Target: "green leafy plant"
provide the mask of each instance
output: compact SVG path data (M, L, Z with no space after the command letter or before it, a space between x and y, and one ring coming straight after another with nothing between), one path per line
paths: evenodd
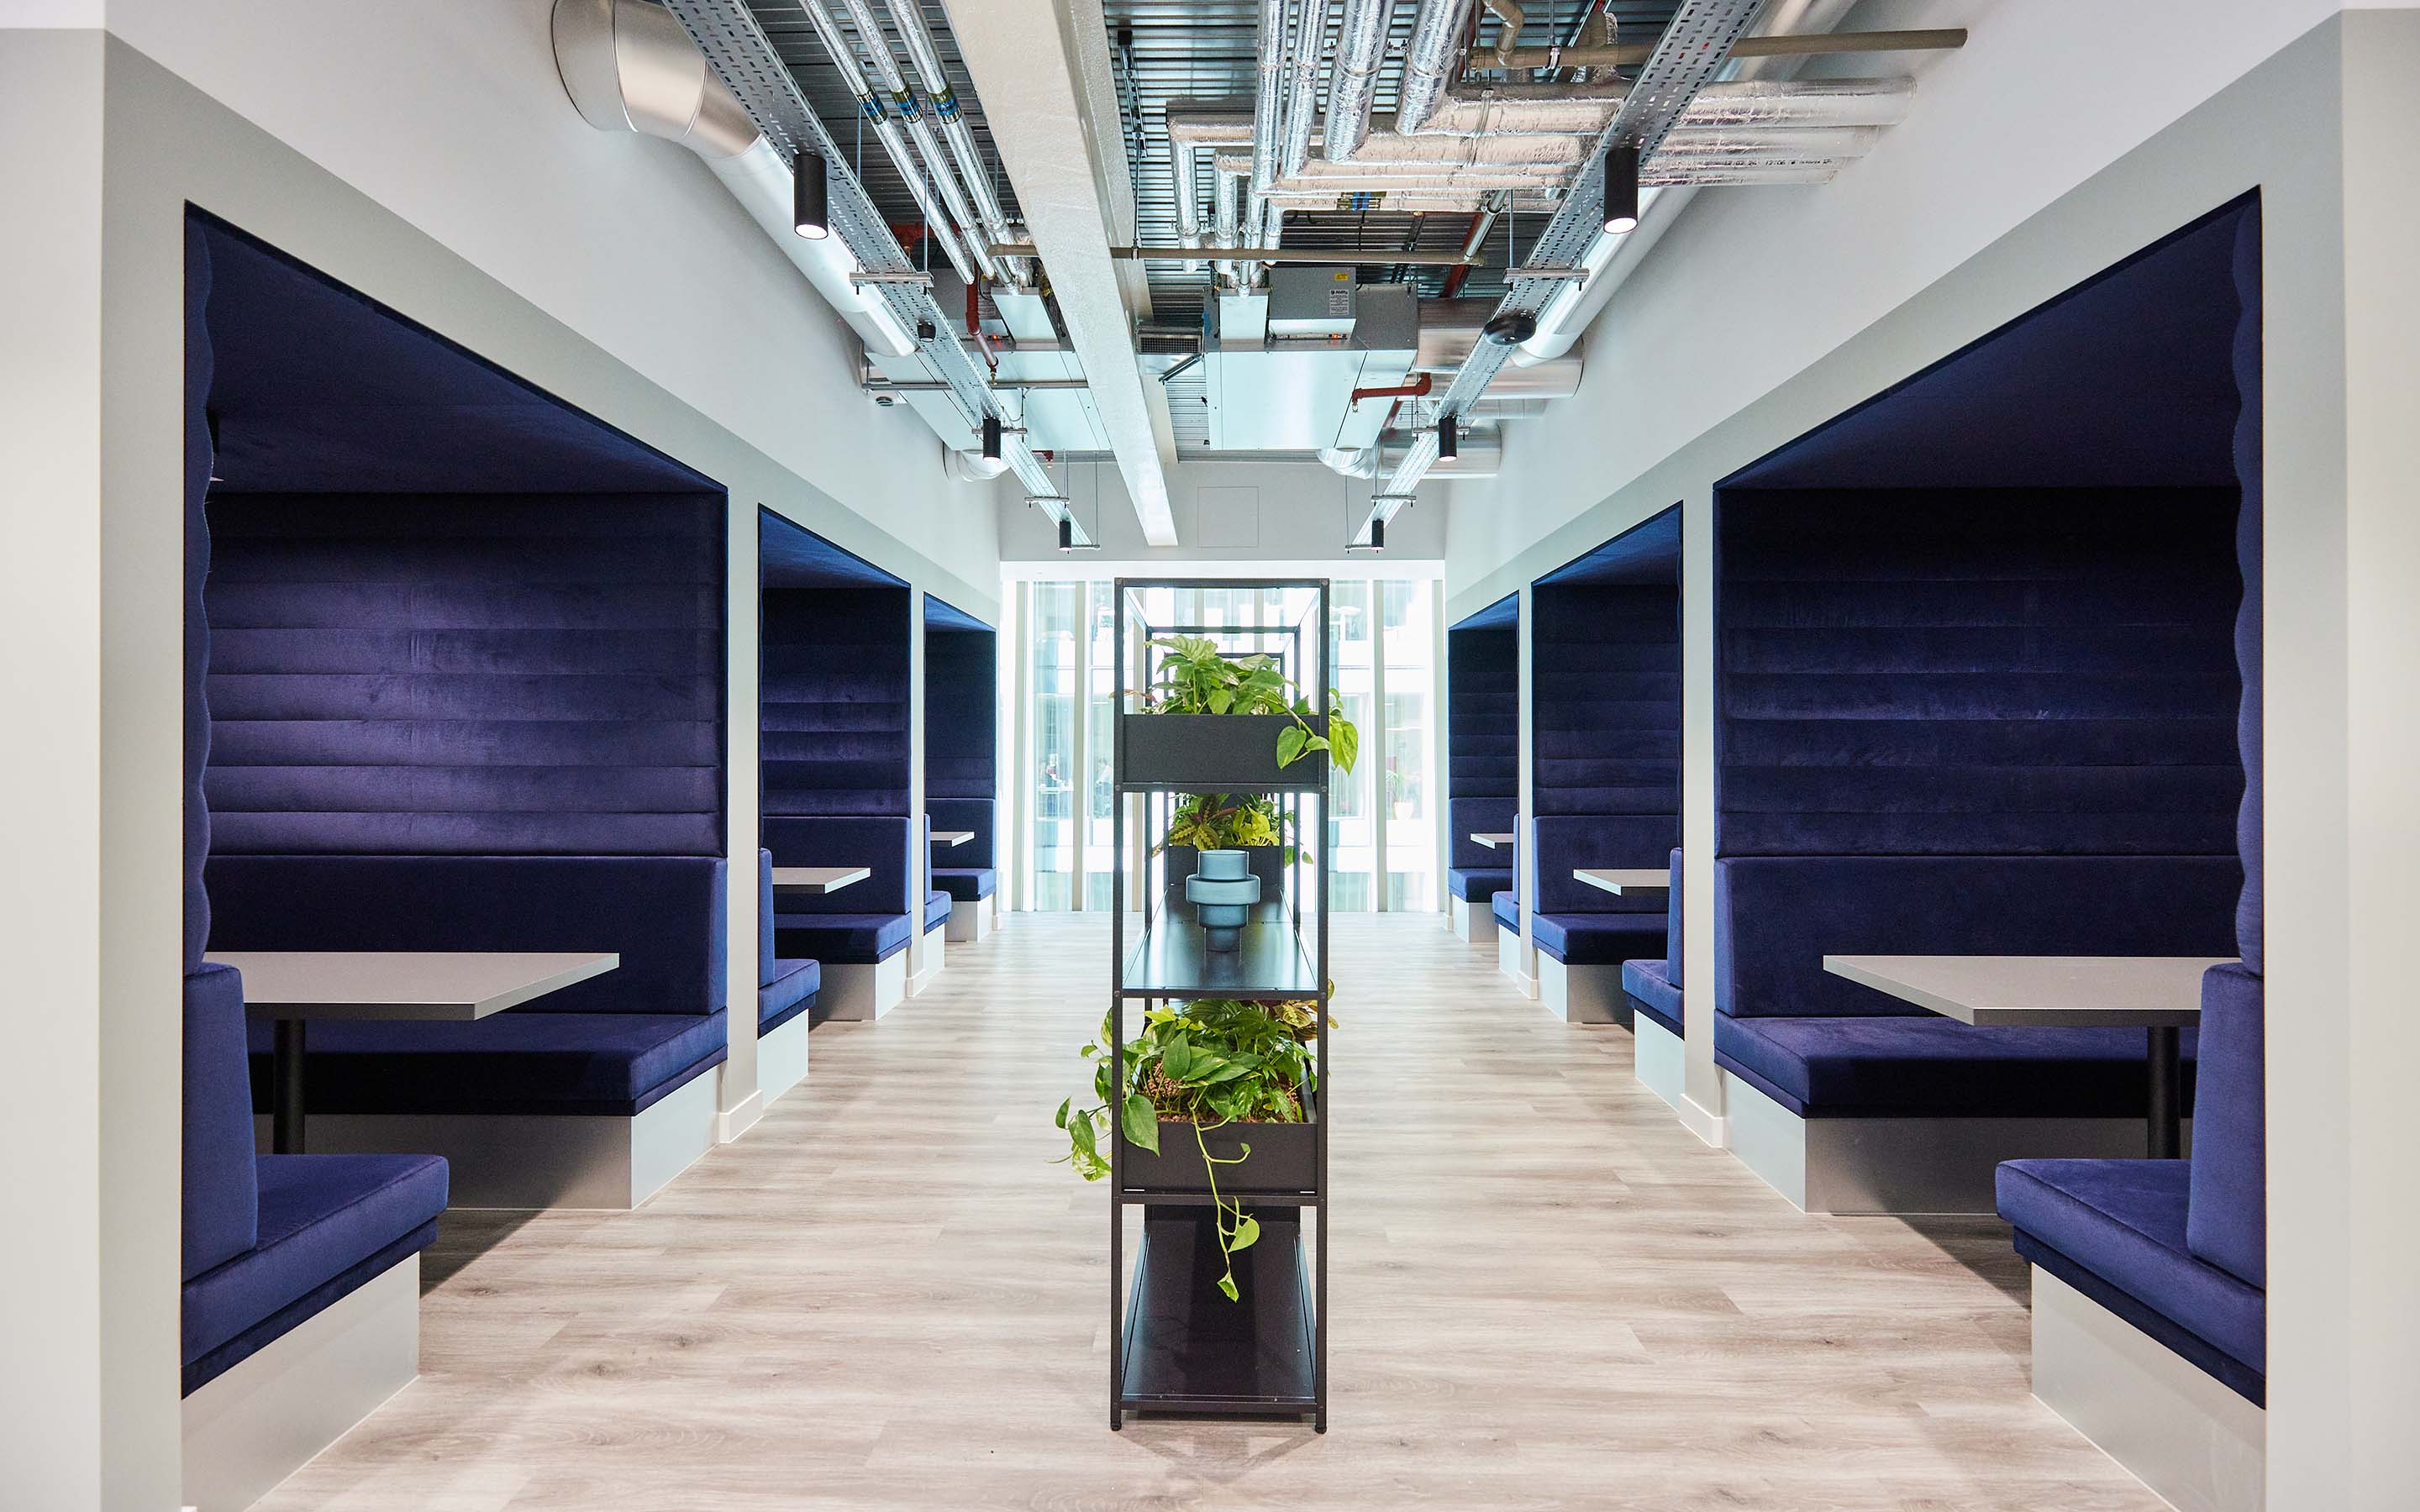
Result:
M1212 1156L1202 1135L1232 1122L1304 1122L1306 1095L1317 1085L1311 1042L1317 1032L1317 1005L1309 1001L1264 1004L1230 999L1200 999L1184 1005L1147 1010L1138 1034L1124 1046L1126 1086L1113 1087L1109 1045L1114 1033L1109 1016L1080 1055L1094 1064L1094 1106L1078 1109L1073 1097L1062 1103L1054 1120L1071 1140L1066 1161L1088 1181L1109 1175L1112 1107L1117 1110L1115 1130L1135 1145L1158 1154L1161 1121L1190 1123L1209 1180L1226 1273L1217 1284L1231 1301L1240 1296L1233 1273L1233 1256L1258 1241L1258 1222L1217 1190L1218 1168L1249 1159L1249 1142L1234 1158Z
M1327 750L1340 769L1349 773L1357 762L1358 729L1337 712L1326 716L1326 733L1320 733L1308 722L1316 713L1298 686L1285 676L1273 657L1261 654L1228 657L1209 638L1176 636L1151 640L1150 646L1165 654L1152 689L1144 696L1146 711L1170 714L1287 716L1292 721L1278 736L1277 762L1280 769L1311 752ZM1332 710L1341 705L1341 697L1331 688L1326 699Z
M1205 850L1280 847L1280 860L1291 864L1297 849L1292 836L1295 817L1264 795L1200 794L1188 795L1172 812L1168 831L1156 849L1163 850L1171 845Z

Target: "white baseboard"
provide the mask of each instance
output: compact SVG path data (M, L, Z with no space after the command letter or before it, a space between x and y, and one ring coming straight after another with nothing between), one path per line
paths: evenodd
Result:
M876 964L824 963L821 967L822 983L817 1009L833 1020L858 1022L876 1020L905 1000L908 967L908 951L903 949Z
M418 1365L420 1268L416 1253L394 1265L196 1390L181 1402L182 1496L198 1512L240 1512L335 1442L416 1378Z
M810 1062L810 1013L799 1013L758 1040L757 1057L759 1094L767 1103L777 1100L808 1076Z
M1537 998L1549 1013L1563 1022L1589 1025L1630 1025L1632 1015L1621 984L1621 966L1601 964L1570 965L1540 950L1537 956Z
M2180 1512L2261 1512L2265 1504L2265 1412L2039 1265L2032 1269L2032 1372L2035 1396Z
M976 943L989 935L996 918L992 898L976 900L954 900L950 916L945 925L946 938L953 943Z
M2146 1132L2141 1119L1925 1118L1803 1119L1727 1069L1722 1072L1729 1126L1729 1149L1801 1211L1839 1214L1991 1214L1996 1211L1993 1180L1999 1162L2021 1158L2141 1158Z
M1685 1073L1685 1043L1656 1021L1643 1014L1634 1014L1632 1028L1635 1041L1633 1076L1678 1112L1684 1100Z
M737 1107L721 1110L717 1116L717 1138L719 1143L733 1143L756 1123L763 1114L768 1097L761 1084L765 1065L760 1042L758 1064L760 1087L749 1094Z
M1673 1105L1683 1125L1708 1146L1716 1149L1731 1149L1733 1134L1733 1120L1729 1115L1714 1113L1684 1091Z
M430 1153L449 1161L450 1208L512 1210L580 1209L615 1211L636 1208L721 1141L720 1074L700 1073L636 1115L522 1115L312 1114L305 1128L309 1149L318 1152ZM268 1149L270 1119L256 1119L257 1149Z
M927 990L946 967L947 921L927 931L912 952L911 974L905 987L905 996L912 997Z

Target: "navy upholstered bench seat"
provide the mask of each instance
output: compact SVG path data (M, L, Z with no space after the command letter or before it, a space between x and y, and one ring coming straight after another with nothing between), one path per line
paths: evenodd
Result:
M821 983L820 963L815 960L775 959L770 979L760 988L758 1027L760 1035L778 1027L813 1007Z
M2262 1403L2265 1390L2265 1292L2190 1253L2186 1240L2190 1164L2181 1160L2021 1160L1999 1165L1996 1188L2000 1213L2013 1226L2018 1252L2254 1402Z
M1634 959L1622 963L1622 985L1635 1011L1643 1014L1676 1035L1683 1034L1683 990L1669 980L1669 964L1664 959Z
M182 1291L182 1390L188 1395L377 1275L432 1242L448 1196L447 1162L420 1154L255 1156L257 1177L257 1239L254 1247L186 1282Z
M956 901L973 902L993 897L997 889L997 870L986 868L935 868L931 873L933 885L950 898Z
M545 1013L518 1008L476 1022L324 1022L309 1026L305 1063L306 1111L315 1114L494 1114L634 1115L727 1057L725 1014ZM267 1114L271 1082L271 1026L259 1022L249 1026L255 1112Z
M1450 896L1473 903L1488 902L1496 892L1511 889L1514 878L1510 868L1488 869L1457 867L1448 870L1448 885Z
M2148 1099L2147 1042L2141 1029L1980 1028L1943 1017L1739 1018L1725 1014L1715 1019L1716 1061L1800 1116L2122 1118L2142 1117ZM2190 1111L2195 1036L2185 1032L2186 1103Z
M923 923L926 931L941 927L946 924L950 916L953 898L947 890L934 890L927 893L923 912Z
M1493 893L1490 900L1493 916L1500 926L1507 930L1517 932L1519 928L1519 909L1516 893L1507 890Z
M1663 947L1667 933L1667 916L1660 913L1538 914L1532 920L1532 935L1539 949L1568 965L1619 964Z
M812 958L826 964L872 964L886 960L907 947L912 935L910 916L903 914L783 913L775 918L777 952L783 958Z

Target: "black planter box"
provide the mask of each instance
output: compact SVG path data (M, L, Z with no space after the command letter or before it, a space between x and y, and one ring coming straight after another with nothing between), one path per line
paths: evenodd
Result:
M1326 789L1327 753L1315 750L1280 770L1275 754L1280 733L1295 722L1288 716L1125 714L1121 717L1123 749L1119 781L1187 792L1257 793ZM1325 716L1312 716L1306 721L1315 733L1325 733Z
M1284 898L1287 868L1282 859L1282 846L1254 846L1245 848L1249 872L1262 882L1260 902L1272 903ZM1180 901L1184 880L1198 872L1200 853L1191 846L1169 845L1163 853L1167 884ZM1171 900L1171 907L1179 905Z
M1243 1164L1218 1167L1218 1190L1220 1196L1301 1194L1317 1190L1317 1126L1314 1122L1231 1123L1202 1132L1202 1138L1215 1157L1233 1160L1248 1143L1251 1152ZM1159 1125L1160 1153L1155 1154L1119 1136L1123 1145L1123 1181L1128 1189L1153 1192L1207 1194L1211 1186L1192 1125L1163 1120Z

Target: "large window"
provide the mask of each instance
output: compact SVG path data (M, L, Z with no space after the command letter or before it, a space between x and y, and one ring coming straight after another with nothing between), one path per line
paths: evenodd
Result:
M1334 868L1331 906L1338 910L1429 910L1439 906L1435 797L1435 583L1423 579L1336 579L1331 584L1333 684L1343 714L1360 729L1363 748L1355 773L1337 782L1326 838ZM1026 620L1030 707L1017 779L1032 796L1025 844L1025 906L1045 910L1108 908L1113 862L1112 715L1116 689L1109 580L1033 582ZM1165 609L1172 623L1215 626L1277 625L1282 621L1276 593L1247 587L1174 590Z

